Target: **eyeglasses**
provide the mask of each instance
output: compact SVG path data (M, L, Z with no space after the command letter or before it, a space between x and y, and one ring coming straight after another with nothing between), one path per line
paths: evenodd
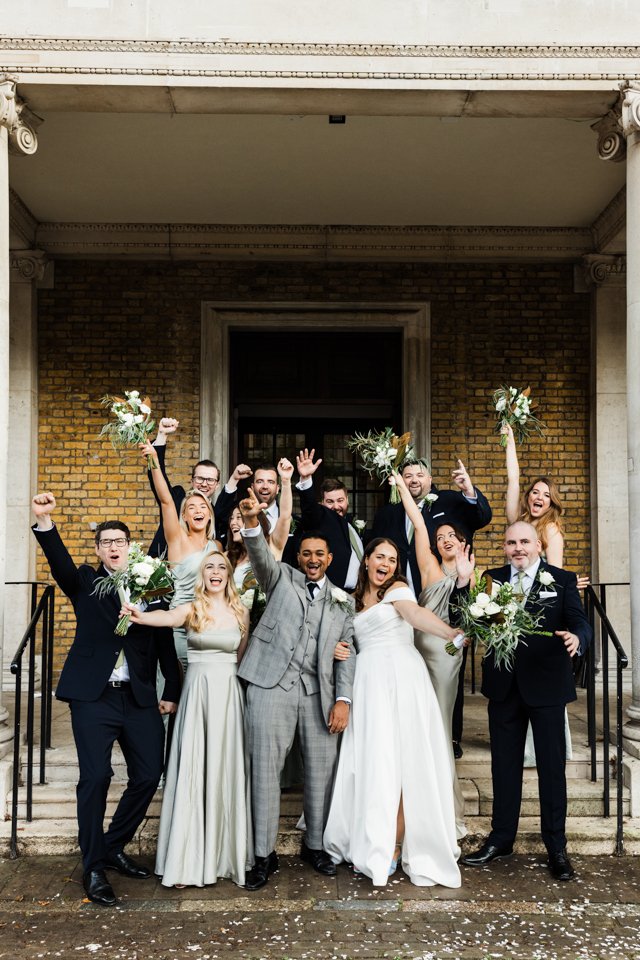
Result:
M219 482L219 478L213 478L194 475L191 480L195 483L199 483L203 485L215 485Z
M123 547L127 545L129 541L126 537L119 537L121 538L105 539L101 538L98 542L100 547L107 548L113 546L119 547Z

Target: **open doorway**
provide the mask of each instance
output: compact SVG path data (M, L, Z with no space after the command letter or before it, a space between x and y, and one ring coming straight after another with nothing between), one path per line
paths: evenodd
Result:
M401 330L347 331L261 331L245 330L230 332L229 344L231 405L233 413L232 449L234 462L246 462L253 466L261 462L275 463L283 455L293 459L297 451L304 447L314 448L323 461L316 476L317 484L326 476L340 478L349 490L352 512L368 522L388 495L377 480L361 469L345 443L355 432L391 426L398 431L402 429L403 336Z

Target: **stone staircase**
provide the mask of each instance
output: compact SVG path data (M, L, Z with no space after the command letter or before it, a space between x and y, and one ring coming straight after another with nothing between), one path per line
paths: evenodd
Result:
M18 809L18 841L20 854L69 854L77 851L75 793L77 766L75 751L66 722L56 725L60 745L47 752L47 784L33 784L33 821L26 822L26 786L20 786ZM591 783L584 719L578 713L571 717L574 756L567 764L568 793L569 797L567 832L570 850L575 853L610 854L615 850L616 821L616 784L611 780L610 818L603 818L603 786L601 764L597 783ZM465 815L469 836L463 843L471 845L488 833L492 806L492 787L484 701L476 696L467 698L465 724L464 757L456 763L465 802ZM530 769L524 771L523 803L517 847L522 852L541 852L536 770ZM278 849L282 854L295 854L299 851L300 833L295 827L302 810L302 796L298 789L283 791ZM154 852L162 795L159 789L129 850L148 855ZM626 777L631 786L624 786L623 809L625 817L625 852L640 853L640 817L631 817L634 778ZM126 780L126 766L117 746L112 763L114 775L108 798L107 816L112 815ZM11 794L6 801L5 821L0 823L0 856L9 853ZM24 784L26 757L25 750L21 780ZM639 805L640 798L635 796L635 806Z

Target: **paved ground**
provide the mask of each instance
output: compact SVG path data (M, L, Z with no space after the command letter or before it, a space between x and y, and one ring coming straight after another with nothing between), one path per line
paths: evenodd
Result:
M242 960L358 958L494 960L555 960L640 960L640 857L573 857L579 876L573 884L553 882L541 857L519 855L481 870L463 868L463 887L458 891L416 888L402 874L381 891L343 866L335 879L321 878L295 858L286 858L266 888L249 896L226 880L204 889L166 890L156 881L131 881L111 873L120 905L111 911L83 901L80 865L76 857L29 857L16 861L0 860L0 958L115 958L129 960L189 958L204 960L232 957Z

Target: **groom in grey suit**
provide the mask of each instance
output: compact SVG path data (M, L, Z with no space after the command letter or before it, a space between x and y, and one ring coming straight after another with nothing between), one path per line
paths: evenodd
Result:
M246 525L242 533L254 574L267 596L267 607L253 633L237 675L247 681L247 732L252 772L252 795L256 864L246 876L246 888L253 891L265 885L279 864L275 851L280 809L280 775L297 728L305 770L303 805L306 829L300 857L320 873L332 876L337 869L321 845L329 808L337 754L337 735L346 728L349 718L355 662L353 647L353 610L348 595L332 585L325 574L332 558L327 540L320 534L305 533L298 552L299 571L274 559L256 518L263 507L250 489L248 498L239 504ZM340 640L352 646L352 655L345 661L334 660L334 650Z

